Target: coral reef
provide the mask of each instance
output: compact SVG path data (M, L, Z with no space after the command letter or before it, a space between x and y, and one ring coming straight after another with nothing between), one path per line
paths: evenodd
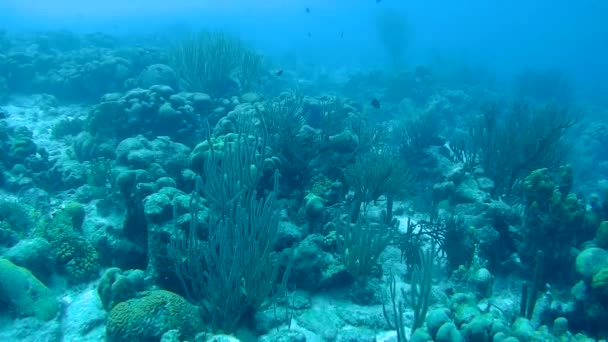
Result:
M491 80L487 70L442 58L410 66L409 26L399 12L377 11L379 42L391 59L376 69L322 68L307 60L264 56L244 40L225 32L201 32L190 36L120 37L66 32L0 33L0 304L1 340L212 341L216 340L305 341L596 341L608 335L608 168L606 109L599 105L561 106L571 99L568 78L558 70L525 71L515 77L515 87ZM314 46L317 37L309 32L307 50ZM312 18L318 8L307 9L306 15Z

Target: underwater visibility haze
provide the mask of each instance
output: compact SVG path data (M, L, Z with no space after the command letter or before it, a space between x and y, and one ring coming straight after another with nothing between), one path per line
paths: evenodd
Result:
M608 340L608 2L596 0L566 1L260 0L88 1L2 0L0 12L0 341L421 341L450 342L604 341Z

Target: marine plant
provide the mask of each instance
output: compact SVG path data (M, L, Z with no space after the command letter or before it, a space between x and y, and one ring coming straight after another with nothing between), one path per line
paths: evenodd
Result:
M570 149L570 144L567 138L567 133L579 120L578 113L567 109L561 109L555 106L547 106L539 108L517 102L509 109L500 108L495 105L484 107L481 113L473 119L470 128L471 142L464 147L463 155L468 156L466 161L471 166L478 165L482 167L487 176L493 180L495 184L493 195L497 197L504 196L508 199L513 193L513 186L521 181L532 170L543 168L555 169L563 163Z
M411 288L408 294L402 287L400 293L397 290L397 285L395 276L391 275L389 282L389 294L390 306L386 306L386 297L385 293L381 291L383 302L382 308L385 319L390 328L397 332L397 342L408 342L405 332L404 311L406 307L411 307L413 311L413 319L411 329L412 333L422 326L425 320L429 306L432 286L432 278L436 268L435 259L435 250L431 248L425 250L419 249L419 262L414 266L411 281Z
M214 32L202 31L181 40L170 50L170 63L180 77L187 83L189 90L203 92L216 96L226 93L228 84L233 77L237 79L244 90L251 90L261 72L261 57L245 46L243 41L222 32Z
M381 195L386 195L387 199L386 218L388 223L392 218L392 208L395 197L402 196L406 194L414 182L414 178L410 172L406 164L395 156L394 152L386 148L379 148L359 158L357 162L347 167L344 172L344 178L346 183L354 193L351 215L354 218L358 217L361 205L365 208L367 204L378 199Z
M221 162L212 148L205 162L203 175L197 179L196 188L191 197L191 214L189 231L183 236L175 236L171 239L170 252L175 262L176 272L189 300L201 306L210 317L213 329L232 331L236 329L246 315L259 309L272 293L276 294L285 289L289 268L285 270L275 291L275 286L281 264L279 254L273 251L278 225L278 213L275 207L278 191L278 170L274 175L273 188L264 196L259 196L257 189L263 174L263 164L266 157L267 132L262 118L262 132L255 132L252 126L245 125L234 144L225 144ZM198 221L199 202L202 196L207 200L210 213L208 225ZM208 230L208 238L200 238L204 227ZM249 140L249 134L253 134L254 138Z
M409 119L403 119L397 126L393 132L397 141L397 147L400 157L409 162L415 163L420 161L425 158L424 154L424 150L438 141L438 137L440 126L436 124L439 117L430 113L424 113Z
M377 266L377 260L380 255L396 235L398 230L398 223L396 220L387 224L385 218L382 218L379 223L371 222L361 214L355 221L348 216L344 222L339 215L334 221L336 228L336 241L342 261L348 272L359 282L363 282L367 281L372 269ZM356 223L351 224L352 220Z
M292 184L298 182L305 182L310 175L307 174L309 162L318 151L317 145L310 143L310 136L304 128L307 118L307 113L304 109L303 96L298 93L286 95L266 103L262 112L268 128L269 140L269 145L274 153L282 160L281 167L283 179ZM317 140L313 137L313 143Z
M437 252L445 255L446 259L446 265L449 271L454 265L452 263L459 259L453 255L452 249L465 247L460 239L463 239L462 233L457 239L450 241L446 240L449 238L454 238L454 231L458 229L462 231L458 226L457 219L453 218L442 220L436 217L433 213L428 220L421 220L414 222L409 218L405 227L405 231L400 231L392 242L392 244L399 248L401 253L401 261L405 263L407 270L410 271L420 262L420 256L419 251L428 244L438 247ZM463 249L459 253L467 253Z

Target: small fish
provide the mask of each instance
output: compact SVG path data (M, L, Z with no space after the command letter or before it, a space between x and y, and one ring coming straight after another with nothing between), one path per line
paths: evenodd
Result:
M343 39L344 37L344 31L341 31L340 34L340 38Z
M311 32L309 31L307 34L308 38L311 38L312 36Z
M379 100L375 98L373 98L373 101L372 99L371 104L374 108L379 109L381 105L380 104Z
M382 1L380 0L376 0L376 3L380 3Z
M308 7L306 7L305 10L307 14L310 14L310 8Z
M283 69L279 70L276 72L276 76L281 76L283 74L283 70L281 70Z

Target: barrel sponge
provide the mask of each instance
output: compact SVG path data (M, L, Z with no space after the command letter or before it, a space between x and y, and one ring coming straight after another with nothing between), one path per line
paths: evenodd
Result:
M116 304L111 310L108 315L106 328L107 340L113 342L126 341L159 340L164 333L170 330L179 330L183 337L192 337L197 333L201 326L200 316L197 307L189 303L179 295L165 290L153 290L144 292L141 297L132 299Z
M6 259L0 257L0 302L8 303L10 308L19 316L35 317L41 320L49 320L53 318L57 315L59 308L59 304L52 291L39 280L28 270L18 266Z

